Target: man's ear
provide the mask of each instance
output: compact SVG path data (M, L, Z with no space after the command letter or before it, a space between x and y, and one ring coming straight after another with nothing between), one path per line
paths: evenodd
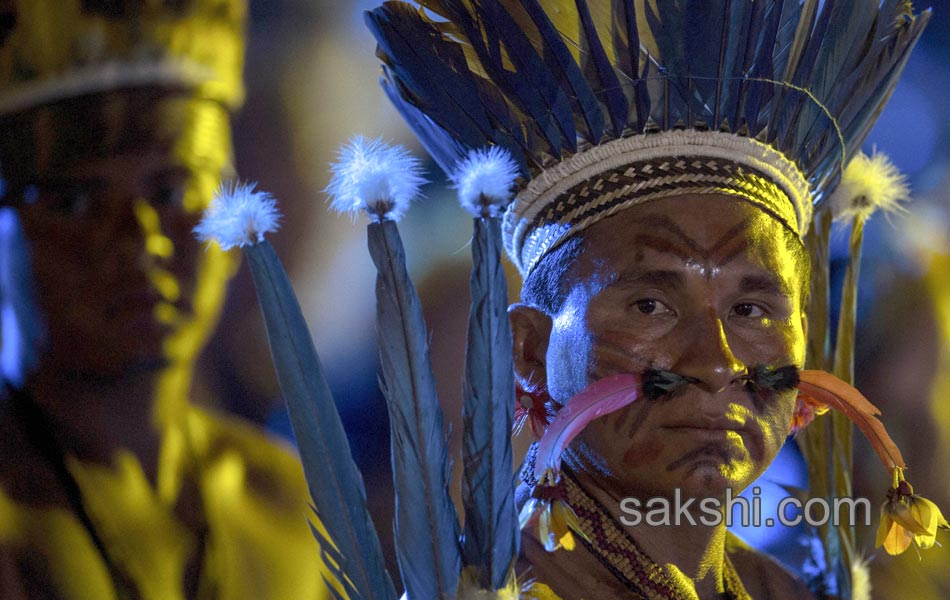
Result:
M515 376L522 387L527 391L531 391L546 388L546 354L552 327L552 320L546 313L527 305L518 303L510 306L508 312L513 338L513 361Z

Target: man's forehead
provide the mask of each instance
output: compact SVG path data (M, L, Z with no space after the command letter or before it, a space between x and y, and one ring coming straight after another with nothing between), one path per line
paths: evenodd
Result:
M664 276L672 282L672 273L678 270L689 270L711 277L725 269L747 278L746 283L751 284L756 271L763 272L755 286L763 288L766 274L772 274L775 283L788 291L789 283L796 275L795 262L790 255L788 240L789 234L778 220L750 204L727 197L705 196L686 196L633 207L593 225L585 233L582 253L575 265L575 276L596 278L600 284L611 284L620 279L631 280Z

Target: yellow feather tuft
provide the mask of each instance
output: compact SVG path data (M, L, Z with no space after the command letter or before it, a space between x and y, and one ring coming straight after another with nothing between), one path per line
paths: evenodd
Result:
M867 561L858 557L852 563L851 568L852 590L852 600L871 600L871 594L872 588L869 570Z
M832 194L829 201L836 220L865 220L879 209L889 213L906 211L900 202L909 200L910 191L905 177L886 155L875 150L870 157L862 152L853 158L843 173L840 184Z

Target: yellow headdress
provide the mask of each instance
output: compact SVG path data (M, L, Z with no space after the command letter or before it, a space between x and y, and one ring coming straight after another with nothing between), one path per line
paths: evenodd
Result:
M239 0L14 0L10 8L0 10L0 55L0 114L15 112L34 106L72 97L124 88L156 85L194 89L199 96L218 101L234 109L243 99L242 75L246 2Z

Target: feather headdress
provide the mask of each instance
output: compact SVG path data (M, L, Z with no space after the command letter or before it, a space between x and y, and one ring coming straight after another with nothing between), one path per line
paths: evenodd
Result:
M813 203L820 201L864 140L930 15L915 16L907 0L864 0L820 3L816 0L733 1L615 0L610 2L514 0L419 0L415 2L387 2L365 17L379 44L385 89L438 163L448 170L470 149L496 145L508 149L529 178L505 220L506 250L525 275L543 254L574 233L628 205L686 190L733 194L765 207L803 237L808 230Z

